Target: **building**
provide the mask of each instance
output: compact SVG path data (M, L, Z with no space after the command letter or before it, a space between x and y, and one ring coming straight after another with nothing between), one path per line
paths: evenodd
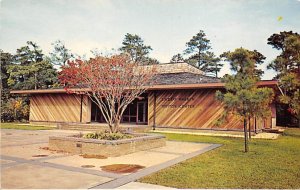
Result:
M157 82L140 97L130 104L124 113L121 123L129 123L135 125L145 125L159 127L198 129L229 130L243 130L243 123L241 119L235 116L230 116L227 121L220 126L216 126L215 122L221 115L223 111L223 107L221 103L215 100L215 94L216 90L224 90L224 84L218 79L212 77L204 76L202 72L194 67L186 63L178 63L174 64L162 64L158 65ZM63 89L45 89L41 90L23 90L11 91L11 93L18 94L30 94L30 117L29 119L31 123L46 123L50 124L57 123L82 123L105 122L98 107L85 95L69 94ZM270 109L272 110L272 116L268 119L255 119L258 131L265 128L273 128L276 124L276 109L275 104L272 104ZM258 82L258 86L265 86L276 89L277 87L277 81L271 80Z

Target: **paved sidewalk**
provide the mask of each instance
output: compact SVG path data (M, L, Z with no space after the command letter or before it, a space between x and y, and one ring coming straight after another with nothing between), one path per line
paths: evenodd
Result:
M142 151L118 157L110 157L106 159L85 159L78 155L59 153L47 150L41 148L48 146L48 140L49 136L64 136L78 133L78 131L69 131L53 130L33 131L2 129L1 132L1 188L32 188L37 189L50 188L63 189L70 188L75 189L80 188L84 189L97 188L104 189L117 188L125 189L156 188L168 188L149 184L137 183L135 181L145 176L211 150L221 145L214 144L167 141L167 146L146 151ZM146 167L134 173L117 174L103 171L100 167L111 164L136 164ZM82 165L92 165L92 168L83 168Z

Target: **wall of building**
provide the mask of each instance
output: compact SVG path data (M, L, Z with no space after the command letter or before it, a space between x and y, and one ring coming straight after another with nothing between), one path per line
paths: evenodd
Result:
M199 90L180 90L158 91L149 93L148 102L148 116L149 120L148 125L153 126L155 121L156 128L157 127L188 128L193 129L205 129L228 130L243 130L243 122L241 118L232 115L228 117L228 119L219 126L216 125L216 120L221 117L224 109L221 103L215 100L215 89L203 89ZM271 124L271 120L267 120L263 121L258 119L257 122L257 128L260 129L265 128L269 128ZM251 120L252 124L255 121ZM156 99L154 94L154 93L156 93ZM154 115L154 108L156 113Z
M30 116L29 120L32 122L41 122L39 121L46 122L80 122L81 104L81 95L73 94L33 94L30 98ZM91 101L87 96L83 95L82 102L82 122L90 122L91 118Z

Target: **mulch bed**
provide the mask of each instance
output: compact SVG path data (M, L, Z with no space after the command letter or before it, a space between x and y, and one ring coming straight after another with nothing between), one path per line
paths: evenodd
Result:
M145 168L144 166L129 164L115 164L111 165L101 166L101 169L104 171L115 173L133 173L141 169Z
M83 165L80 167L85 168L92 168L96 166L92 165Z
M95 155L84 154L80 155L81 157L91 159L89 158L100 159L107 159L107 157L102 155Z
M39 154L41 155L34 155L31 157L46 157L50 155L45 155Z

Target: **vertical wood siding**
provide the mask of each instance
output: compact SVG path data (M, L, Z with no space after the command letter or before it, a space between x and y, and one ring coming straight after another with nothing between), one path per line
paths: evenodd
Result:
M60 122L80 122L81 99L81 95L71 94L39 94L35 95L32 95L30 99L30 121L39 121ZM91 101L87 96L83 96L82 115L82 122L90 122L91 116Z
M157 91L155 123L157 127L189 128L194 129L210 129L243 130L243 124L242 119L236 116L231 115L221 126L216 126L215 121L220 117L224 110L222 104L215 99L215 94L216 90L212 89L203 89L199 90L183 90L161 91ZM153 125L154 119L154 92L150 92L148 99L148 111L149 125ZM263 127L262 122L258 122L258 129L261 129Z

